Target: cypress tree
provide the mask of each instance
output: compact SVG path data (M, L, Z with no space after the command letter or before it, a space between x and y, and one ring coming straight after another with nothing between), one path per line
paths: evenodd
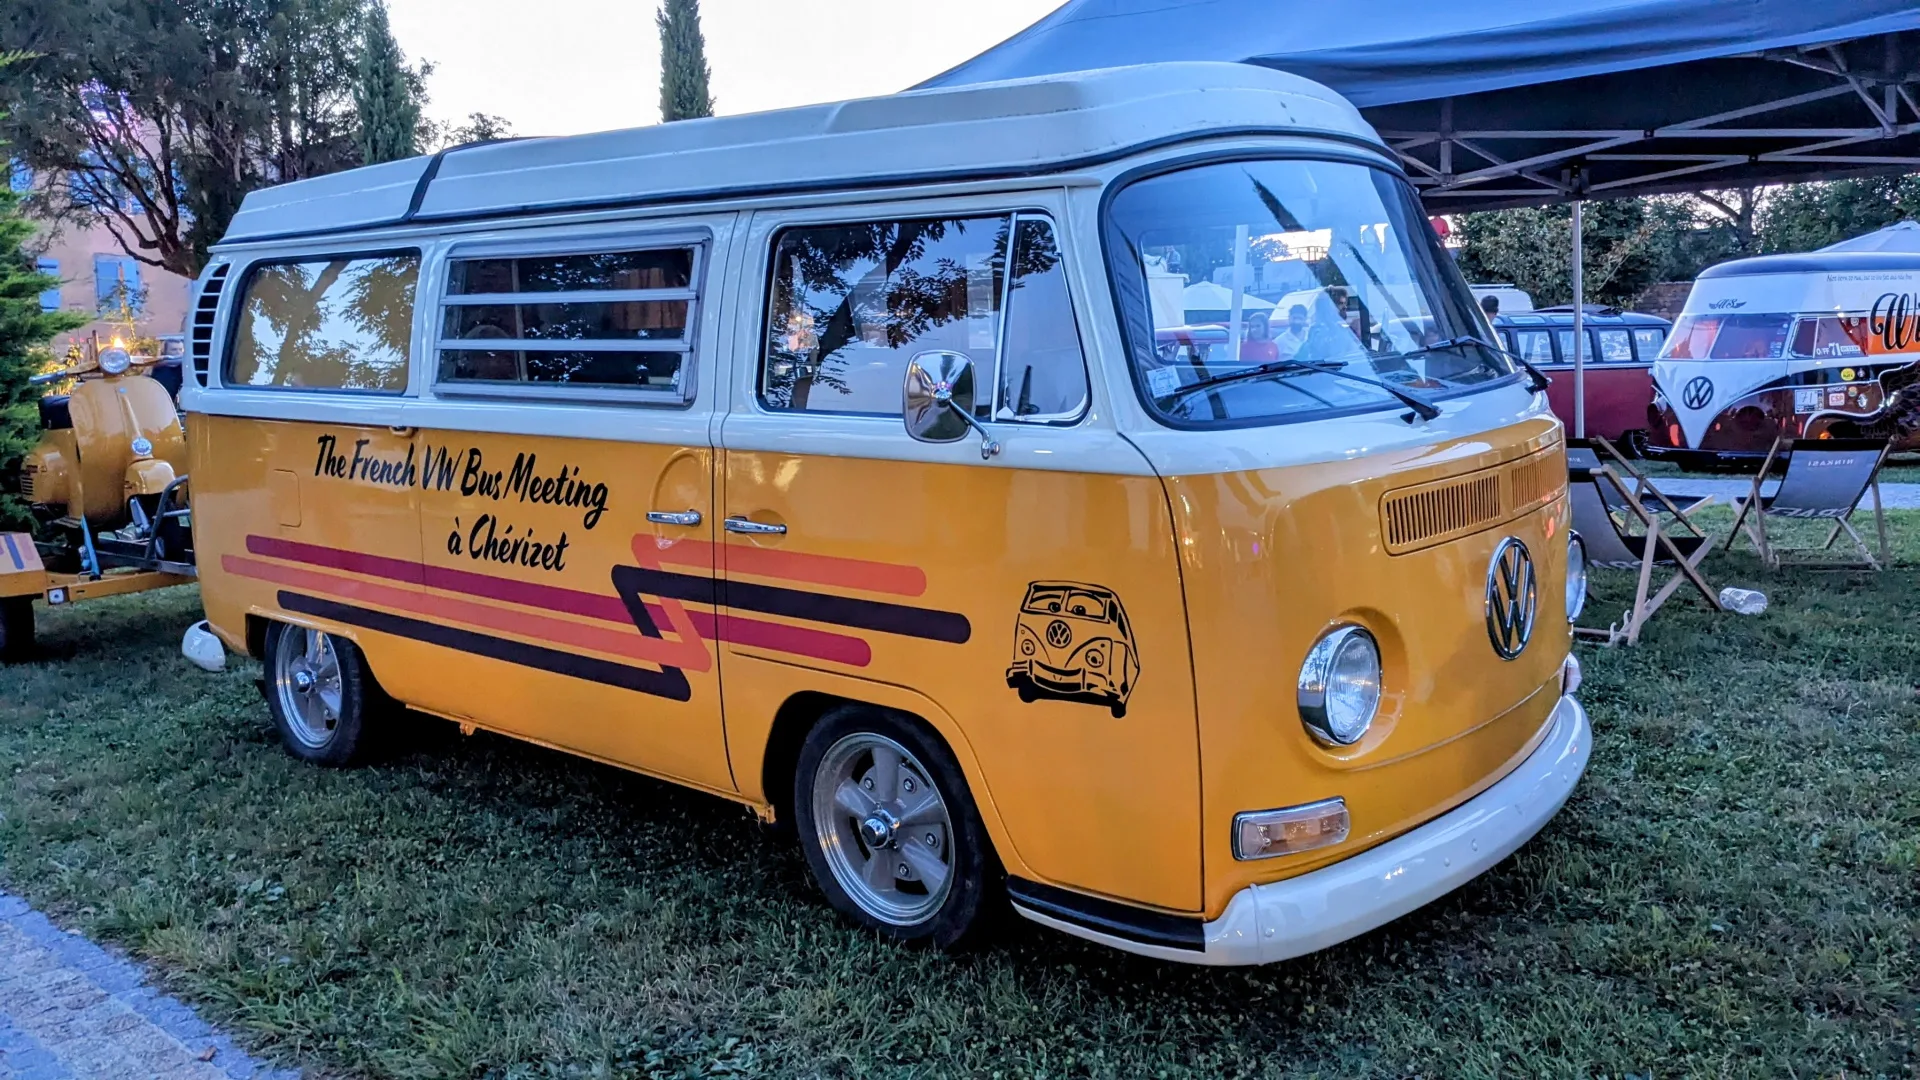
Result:
M709 70L704 53L704 40L699 23L698 0L666 0L656 17L661 40L662 70L660 111L663 122L712 116L713 102L709 90Z
M363 163L369 165L402 159L417 154L421 114L419 93L413 73L406 66L402 52L392 35L385 5L376 0L367 11L363 43L358 63L355 103L359 126L358 141Z
M45 312L41 305L41 293L60 287L59 280L39 272L26 246L36 230L18 211L18 195L0 187L0 475L11 475L21 457L37 442L39 426L38 400L44 392L27 381L53 360L45 348L54 335L81 325L85 318L65 311ZM24 503L17 495L0 493L0 528L19 527L30 523ZM0 162L5 160L4 144L0 144Z

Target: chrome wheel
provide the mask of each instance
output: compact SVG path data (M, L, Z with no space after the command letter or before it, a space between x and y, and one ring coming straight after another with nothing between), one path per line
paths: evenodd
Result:
M836 882L861 909L875 919L896 926L910 926L926 920L938 910L950 890L954 876L952 832L949 811L926 767L898 742L874 733L854 733L841 738L827 750L812 778L812 809L817 840Z
M282 633L275 653L273 679L275 689L291 735L307 748L322 749L332 741L343 710L343 682L339 655L332 640L325 633L298 627L286 627Z

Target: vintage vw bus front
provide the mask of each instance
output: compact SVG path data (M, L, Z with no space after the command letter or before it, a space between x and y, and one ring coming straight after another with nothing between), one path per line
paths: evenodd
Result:
M1559 809L1584 769L1589 749L1569 626L1585 596L1578 538L1571 532L1562 428L1548 410L1541 380L1498 350L1405 179L1370 157L1327 151L1321 160L1250 151L1173 161L1120 177L1105 199L1104 239L1138 401L1149 423L1131 436L1163 479L1176 530L1199 720L1205 918L1186 941L1116 933L1087 920L1028 910L1041 921L1143 953L1206 963L1264 962L1312 951L1378 925L1463 884L1523 844ZM1041 591L1040 613L1022 616L1022 639L1041 657L1050 592Z
M1127 698L1140 667L1121 601L1112 591L1098 586L1069 582L1037 582L1030 586L1022 605L1015 632L1015 654L1007 672L1008 683L1025 703L1045 698L1106 704L1116 719L1125 716Z

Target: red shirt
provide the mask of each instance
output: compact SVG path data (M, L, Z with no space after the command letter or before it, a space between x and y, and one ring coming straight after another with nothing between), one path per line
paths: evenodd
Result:
M1260 363L1276 362L1280 359L1277 343L1270 339L1262 340L1246 339L1241 343L1239 360L1247 362Z

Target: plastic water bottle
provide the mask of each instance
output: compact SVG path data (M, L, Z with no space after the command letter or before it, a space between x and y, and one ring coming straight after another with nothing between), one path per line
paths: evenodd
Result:
M1723 608L1744 615L1758 615L1764 613L1768 606L1768 598L1763 592L1735 587L1725 587L1719 594L1719 601Z

